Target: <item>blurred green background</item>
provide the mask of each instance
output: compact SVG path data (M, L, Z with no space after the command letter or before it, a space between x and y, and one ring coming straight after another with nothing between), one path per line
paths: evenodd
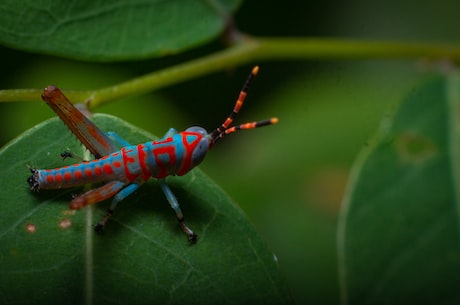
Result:
M274 62L257 62L261 69L237 122L278 116L281 121L278 125L229 137L214 148L200 167L230 194L246 213L278 257L280 266L298 303L335 304L339 302L339 290L337 277L336 228L341 199L354 158L379 126L380 121L386 112L430 72L439 68L440 64L416 60L316 61L300 62L287 60ZM235 16L236 23L243 32L260 36L297 36L367 38L373 39L455 43L458 39L458 13L460 6L456 0L419 0L374 2L356 1L303 2L287 1L282 3L271 1L245 1ZM94 110L112 114L160 136L171 126L181 130L192 125L201 125L209 130L215 128L228 114L251 67L245 66L190 81L149 94L116 101ZM2 73L0 88L41 88L51 84L70 89L90 89L110 85L139 75L201 56L222 48L218 40L208 45L180 55L154 60L110 64L88 63L30 54L4 48L0 48ZM0 143L4 144L24 131L55 114L42 102L0 103Z

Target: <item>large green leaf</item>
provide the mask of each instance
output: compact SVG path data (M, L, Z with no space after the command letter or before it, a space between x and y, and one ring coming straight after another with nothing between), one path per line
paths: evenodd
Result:
M355 165L339 226L339 257L341 277L342 299L344 304L459 304L460 263L459 218L458 206L460 145L459 131L460 81L453 75L448 78L437 77L416 89L402 102L392 118L385 121L375 141L362 154Z
M179 228L174 215L154 179L120 204L102 234L95 234L90 226L102 216L109 203L103 203L74 213L67 208L72 193L82 190L51 190L34 193L29 190L26 181L29 174L26 165L47 168L63 165L58 154L68 148L75 152L84 150L59 120L55 118L43 123L28 131L0 151L1 179L0 202L1 206L0 237L0 303L5 304L196 304L291 304L291 298L277 268L276 258L259 236L242 212L219 187L197 169L182 177L172 177L167 180L180 202L189 226L198 234L198 242L192 246ZM113 130L132 143L145 141L153 137L112 116L96 115L95 122L104 130Z
M101 60L135 59L174 53L209 40L222 32L231 13L240 4L241 0L196 0L192 1L174 0L155 0L77 1L72 2L47 0L34 1L20 0L4 0L0 6L0 43L20 49L84 59Z

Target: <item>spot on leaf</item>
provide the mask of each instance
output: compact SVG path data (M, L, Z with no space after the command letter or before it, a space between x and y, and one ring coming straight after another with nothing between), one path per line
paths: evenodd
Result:
M397 150L401 158L404 162L417 163L421 163L426 161L432 157L437 153L437 147L430 139L413 132L407 132L400 135L397 140Z
M61 229L65 229L69 228L72 224L72 223L69 218L65 218L61 220L60 219L59 226Z
M35 224L27 223L25 226L26 232L30 233L32 234L36 232L36 228Z

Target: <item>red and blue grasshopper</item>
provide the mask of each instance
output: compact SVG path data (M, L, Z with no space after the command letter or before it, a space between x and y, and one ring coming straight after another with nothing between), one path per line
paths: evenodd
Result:
M27 180L31 190L69 188L84 185L89 183L106 182L103 186L89 191L72 199L70 203L70 209L80 209L84 207L114 197L107 212L94 227L95 231L101 231L111 216L118 203L138 189L145 182L151 177L156 178L169 203L174 210L182 230L187 236L190 242L196 241L197 235L184 223L184 217L177 200L173 193L166 183L165 178L170 175L182 176L202 162L208 150L212 148L214 144L225 136L238 130L251 129L277 123L277 118L243 124L236 126L230 126L242 106L247 94L248 89L253 79L258 73L257 65L249 75L240 93L232 112L220 126L210 133L201 127L195 126L178 133L173 127L160 139L137 145L131 145L113 132L105 134L76 108L72 104L56 86L47 86L42 95L42 99L49 105L96 159L58 168L46 170L41 170L30 168L32 175ZM114 141L122 146L121 151L116 147ZM62 154L64 158L72 154Z

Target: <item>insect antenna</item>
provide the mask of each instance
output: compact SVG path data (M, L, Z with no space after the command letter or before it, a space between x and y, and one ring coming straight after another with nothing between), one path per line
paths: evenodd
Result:
M235 104L234 108L230 114L222 124L212 132L210 134L213 144L215 144L218 140L222 139L226 135L235 132L239 130L252 129L264 126L275 124L278 122L278 118L273 118L266 120L254 122L250 122L235 126L230 126L243 105L245 99L247 95L247 92L254 78L258 73L260 67L255 66L252 70L244 84L237 100Z
M222 132L214 139L213 143L217 142L218 140L231 133L233 133L239 130L253 129L256 128L274 124L278 123L278 118L274 117L269 119L260 121L243 123L243 124L235 126L233 126L227 129Z

